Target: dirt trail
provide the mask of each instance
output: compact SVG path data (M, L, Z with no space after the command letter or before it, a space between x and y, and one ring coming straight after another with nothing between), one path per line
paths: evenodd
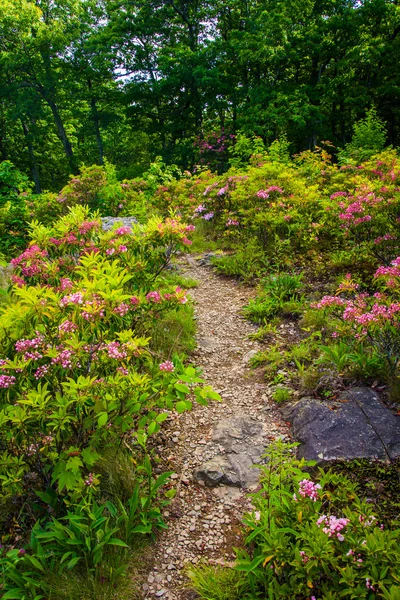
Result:
M209 407L195 406L192 412L179 415L168 423L157 449L174 470L178 491L176 497L165 513L168 530L162 532L150 551L152 555L151 567L142 585L142 596L143 600L160 597L166 600L182 600L196 597L185 588L185 566L203 559L211 561L233 560L232 548L240 543L240 518L250 505L245 490L235 487L219 486L213 489L200 485L193 477L194 469L212 457L215 450L208 445L214 425L230 416L246 414L266 424L269 436L276 436L287 432L270 397L270 392L260 373L253 373L248 364L248 360L260 347L259 342L248 340L248 335L255 331L254 327L241 316L240 310L254 294L254 290L243 286L232 280L216 276L210 267L200 265L198 258L188 257L185 275L195 278L200 284L190 292L195 302L195 311L198 328L197 338L198 348L194 355L195 363L203 369L204 377L222 396L222 403L213 402Z

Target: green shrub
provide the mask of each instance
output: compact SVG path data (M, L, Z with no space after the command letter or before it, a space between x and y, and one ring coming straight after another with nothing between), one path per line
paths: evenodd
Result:
M201 564L192 567L186 572L191 582L190 587L194 589L202 600L242 600L246 585L244 576L233 569Z
M287 401L290 399L292 391L288 388L282 387L277 387L272 396L273 400L277 403L282 403Z
M276 599L323 598L327 600L342 597L373 599L377 595L388 600L397 597L399 548L398 543L399 530L391 530L381 527L370 505L359 499L354 485L345 476L319 470L316 484L304 469L312 464L295 459L294 446L276 443L267 452L267 465L262 467L261 490L252 496L254 511L243 519L247 528L246 543L248 550L239 550L235 569L247 576L247 593L243 593L243 598L269 598Z

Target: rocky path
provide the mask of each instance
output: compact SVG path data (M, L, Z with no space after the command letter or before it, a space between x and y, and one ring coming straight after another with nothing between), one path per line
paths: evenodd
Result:
M241 317L240 310L254 294L254 290L242 286L232 280L216 276L211 269L196 258L188 257L185 275L195 278L200 284L190 292L195 302L195 311L198 327L198 347L193 360L204 370L204 377L222 397L222 403L213 402L209 407L195 406L192 412L178 415L169 421L157 448L159 455L165 457L166 465L174 470L178 493L164 514L168 527L150 549L151 556L150 565L142 584L142 600L161 597L166 600L188 600L195 597L185 586L185 567L204 559L212 562L233 561L232 549L240 543L241 517L249 507L246 490L237 486L254 484L255 469L249 469L249 463L254 461L271 439L287 432L270 397L270 392L260 373L255 373L248 367L248 360L259 348L259 343L248 339L248 335L254 331L253 326ZM204 480L209 475L229 484L210 487L193 475L197 472Z

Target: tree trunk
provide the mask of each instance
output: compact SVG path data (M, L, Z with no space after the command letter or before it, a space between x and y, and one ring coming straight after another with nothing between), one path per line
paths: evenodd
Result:
M86 82L88 83L88 87L90 91L90 98L91 114L93 121L96 139L99 157L99 164L104 166L104 153L103 142L101 134L99 118L99 114L97 108L97 103L96 99L92 93L92 84L90 79Z
M35 193L40 195L41 191L41 187L40 182L39 171L35 155L32 141L29 129L25 122L21 118L21 123L27 145L29 156L32 176L35 186Z
M51 110L52 111L57 130L58 136L62 143L64 148L64 150L69 162L69 166L72 174L77 174L78 170L76 165L71 143L68 137L57 105L52 99L45 95L45 99Z

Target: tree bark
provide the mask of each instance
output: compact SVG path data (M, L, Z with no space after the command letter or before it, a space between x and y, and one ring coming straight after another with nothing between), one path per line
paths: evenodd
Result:
M32 176L35 186L35 193L40 195L41 191L41 186L40 182L39 171L35 155L32 141L29 129L25 122L21 118L21 123L25 138L28 150L30 162Z
M92 93L92 83L89 78L87 81L90 92L90 98L91 114L93 121L96 139L98 151L99 159L99 164L104 166L104 151L103 142L101 134L99 117L99 113L97 109L97 103L96 99Z
M72 174L77 174L78 170L75 162L75 158L73 152L72 145L67 135L57 104L52 99L45 95L45 99L51 110L52 111L57 130L58 136L63 145L65 153L68 159L70 168Z

